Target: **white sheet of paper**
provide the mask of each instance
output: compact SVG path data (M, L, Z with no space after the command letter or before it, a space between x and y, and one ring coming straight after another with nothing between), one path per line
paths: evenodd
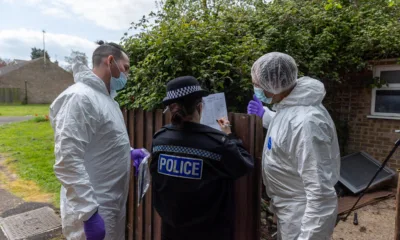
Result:
M225 97L224 93L219 93L215 94L212 94L208 96L203 98L203 109L200 123L209 126L218 130L222 130L221 129L216 120L223 117L228 117L226 104Z

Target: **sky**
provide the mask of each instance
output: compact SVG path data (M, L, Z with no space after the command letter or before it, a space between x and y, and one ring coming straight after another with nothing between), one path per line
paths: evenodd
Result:
M86 53L90 61L92 53L96 46L95 41L100 40L117 42L118 44L120 39L130 26L131 22L136 22L144 16L153 11L157 10L155 0L0 0L0 58L30 60L31 48L35 47L43 49L43 30L45 30L45 47L52 61L56 60L62 65L66 64L64 60L65 56L69 56L72 49ZM129 34L133 34L132 30Z

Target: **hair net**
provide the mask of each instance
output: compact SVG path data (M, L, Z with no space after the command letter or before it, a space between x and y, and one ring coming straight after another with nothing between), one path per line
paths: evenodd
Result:
M278 94L282 92L291 88L295 84L297 77L298 71L297 66L294 59L290 56L286 54L277 52L271 52L259 58L253 65L251 70L251 74L254 82L256 82L261 88L270 93L274 94Z

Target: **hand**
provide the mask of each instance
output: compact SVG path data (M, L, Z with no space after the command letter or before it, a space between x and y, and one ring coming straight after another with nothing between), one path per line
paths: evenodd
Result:
M139 168L140 164L147 155L143 150L139 149L135 149L131 150L131 159L133 162L133 166L134 166L136 171L135 174L138 175Z
M225 117L218 119L217 121L219 125L221 128L221 130L227 134L231 134L232 133L229 120Z
M247 113L250 114L254 114L262 118L265 112L265 110L260 100L254 95L253 100L250 101L247 108Z
M84 230L86 237L87 240L102 240L104 239L106 234L104 221L100 215L96 212L90 219L84 222Z

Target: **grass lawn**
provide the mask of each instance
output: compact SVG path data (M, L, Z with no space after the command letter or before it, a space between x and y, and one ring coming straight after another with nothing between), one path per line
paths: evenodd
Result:
M34 116L35 114L42 115L48 115L49 111L49 107L48 103L43 105L0 105L0 116L29 116L27 115Z
M60 185L54 174L53 169L54 159L55 159L53 150L54 146L53 137L53 131L49 122L36 122L32 120L31 121L9 124L0 126L0 152L6 159L6 165L22 179L20 180L25 180L27 184L31 181L36 185L41 192L49 193L52 199L50 200L55 206L59 207L59 195ZM24 191L28 191L20 185L10 190L17 195L24 196ZM41 109L48 108L42 106L36 109ZM0 112L3 110L0 105ZM34 189L33 185L31 189Z

